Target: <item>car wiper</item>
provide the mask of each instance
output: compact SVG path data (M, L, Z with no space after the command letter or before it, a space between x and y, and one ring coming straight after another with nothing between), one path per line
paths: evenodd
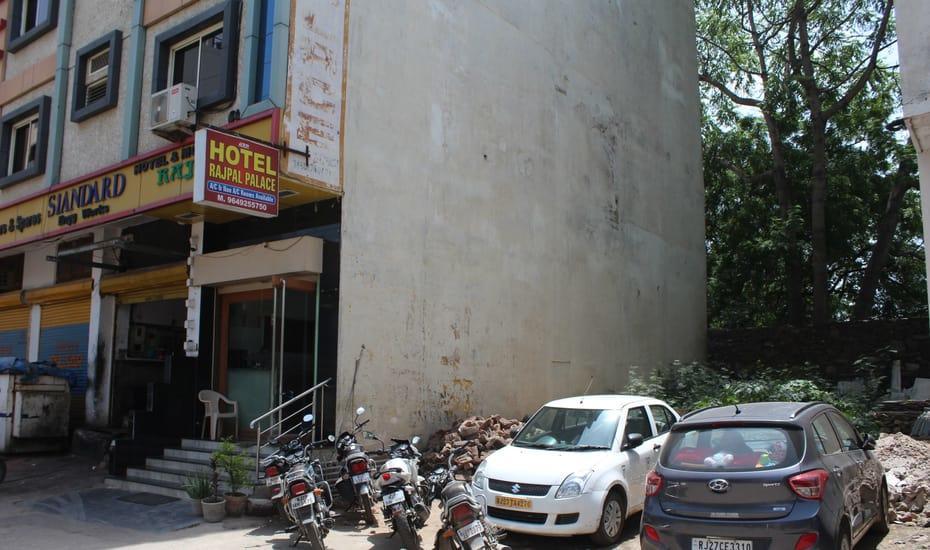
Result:
M513 444L514 446L532 448L545 449L549 449L554 448L550 445L539 443L535 443L517 442Z
M571 450L573 451L578 450L582 451L593 450L609 450L610 447L602 445L576 445L570 446L565 447L565 450Z

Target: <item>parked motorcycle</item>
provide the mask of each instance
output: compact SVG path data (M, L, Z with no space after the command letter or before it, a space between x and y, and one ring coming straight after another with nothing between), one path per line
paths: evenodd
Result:
M382 442L382 451L391 456L380 468L375 482L385 519L390 522L393 532L401 538L402 547L408 550L421 550L420 537L417 531L424 526L429 517L430 511L424 497L426 492L425 481L417 472L421 455L415 446L421 438L415 437L411 440L391 439L392 445L388 451L384 451L384 443L373 434L368 433L366 437Z
M440 500L442 525L436 534L433 550L510 550L509 546L498 543L494 528L486 523L481 507L472 493L470 484L455 478L457 468L453 459L467 451L463 447L451 453L446 466L440 466L433 470L427 481L428 495L428 505L435 500Z
M376 521L373 509L372 486L371 472L374 468L374 463L365 452L363 447L358 443L357 435L370 420L359 423L359 419L365 412L364 407L359 407L356 411L356 416L353 422L354 428L339 435L336 441L336 458L341 464L340 477L335 486L338 493L347 504L346 509L356 505L361 507L365 521L367 525L374 525Z

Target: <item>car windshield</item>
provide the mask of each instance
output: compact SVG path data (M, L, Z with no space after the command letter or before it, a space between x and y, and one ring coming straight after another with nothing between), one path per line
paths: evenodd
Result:
M673 429L660 457L661 464L672 469L699 471L746 471L781 468L796 464L803 454L804 440L802 430L777 426L741 426L714 426Z
M621 412L614 410L556 408L547 406L538 411L513 441L513 446L559 450L574 450L578 451L608 449L612 446Z

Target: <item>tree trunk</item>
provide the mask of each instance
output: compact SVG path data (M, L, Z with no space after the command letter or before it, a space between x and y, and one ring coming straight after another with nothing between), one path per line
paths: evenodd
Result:
M815 325L827 323L833 318L829 301L829 286L827 266L828 253L827 246L825 209L827 186L826 124L819 112L812 112L811 132L812 136L812 172L811 217L812 250L811 261L813 282L812 303L813 301L812 320Z
M784 258L786 274L785 298L787 304L788 324L795 326L801 326L804 321L804 302L802 286L802 262L800 256L798 244L798 233L795 227L788 223L794 206L790 184L788 179L781 135L774 117L768 111L762 110L770 139L773 164L773 177L780 214L786 222L786 229L783 237L785 241L785 254Z
M887 199L886 208L876 229L877 234L857 296L852 316L856 320L863 320L871 317L880 275L888 260L893 239L900 217L900 212L907 190L917 184L909 174L907 164L903 161L899 166L895 181Z

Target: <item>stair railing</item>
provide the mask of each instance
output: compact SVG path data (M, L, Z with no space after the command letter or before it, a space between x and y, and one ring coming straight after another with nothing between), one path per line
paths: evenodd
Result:
M274 434L277 429L276 437L288 434L301 426L302 420L308 409L312 409L311 412L314 416L315 422L323 431L323 421L325 392L320 391L318 400L316 393L327 386L332 378L328 378L285 402L269 410L249 423L250 428L256 431L255 465L256 471L256 479L258 478L262 449L270 445L275 438L271 437L263 444L262 437L267 434ZM284 418L281 418L285 408L304 398L309 395L311 396L310 402ZM283 425L294 417L299 417L293 425L283 431L281 429ZM261 425L266 418L270 424L262 430ZM275 413L278 413L278 419L275 423Z

